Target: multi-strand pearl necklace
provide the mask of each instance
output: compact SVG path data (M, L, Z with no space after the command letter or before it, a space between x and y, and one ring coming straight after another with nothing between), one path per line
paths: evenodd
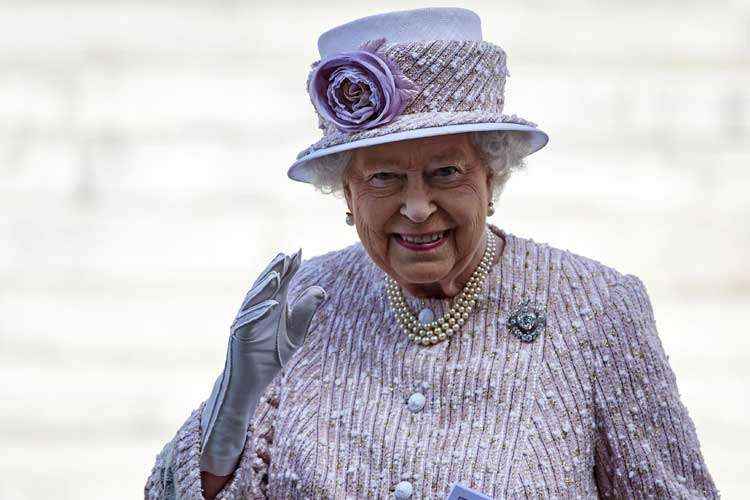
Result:
M495 257L496 247L495 237L492 231L488 231L485 252L480 263L460 293L453 299L449 311L442 318L422 324L415 316L406 302L401 288L390 276L386 276L387 286L386 285L387 295L392 308L395 312L397 321L410 340L425 346L433 345L450 337L464 325L479 298L479 292L493 262Z

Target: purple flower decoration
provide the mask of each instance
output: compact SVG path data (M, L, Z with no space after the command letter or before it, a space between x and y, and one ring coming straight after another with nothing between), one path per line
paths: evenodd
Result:
M383 38L364 43L359 50L337 54L315 63L308 81L308 90L315 107L323 119L331 123L339 130L345 132L353 132L372 128L390 122L403 111L411 97L416 95L417 86L404 75L398 66L383 55L377 52L385 42Z

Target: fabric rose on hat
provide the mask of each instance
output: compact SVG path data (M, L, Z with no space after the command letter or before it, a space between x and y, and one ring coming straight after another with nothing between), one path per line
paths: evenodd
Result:
M378 51L385 42L383 38L364 43L359 50L337 54L315 63L308 81L308 90L313 104L322 118L339 130L345 132L353 132L372 128L390 122L403 111L409 101L416 93L416 85L404 75L398 66Z

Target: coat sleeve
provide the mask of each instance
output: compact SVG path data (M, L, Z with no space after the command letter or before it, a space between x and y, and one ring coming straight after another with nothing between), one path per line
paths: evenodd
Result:
M643 283L636 275L620 275L609 287L609 296L599 317L601 335L594 348L593 358L594 412L596 423L596 437L594 475L600 496L606 498L719 498L719 493L705 464L694 424L681 400L675 377L657 331L651 302Z
M145 486L145 500L164 500L181 499L202 500L203 496L200 474L201 432L200 423L204 402L199 405L157 456L155 464ZM271 461L270 451L273 441L275 417L279 402L279 394L282 371L277 376L266 389L261 397L248 427L247 437L239 463L232 478L218 494L215 500L254 499L267 498L268 472Z

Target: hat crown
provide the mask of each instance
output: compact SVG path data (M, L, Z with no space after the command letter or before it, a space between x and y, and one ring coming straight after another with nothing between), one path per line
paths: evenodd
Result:
M318 39L318 47L321 58L343 52L356 50L364 42L385 37L389 43L403 43L434 40L482 41L481 21L478 15L471 10L460 8L423 8L410 10L391 12L360 18L324 32Z
M483 40L480 17L473 11L461 8L426 8L385 13L361 18L326 31L317 39L321 60L313 62L307 81L307 89L324 137L300 153L288 172L290 178L305 182L329 183L331 171L341 169L341 158L332 154L378 144L445 134L491 131L514 131L519 141L513 141L514 155L526 156L547 144L548 136L533 123L515 115L503 115L505 81L509 75L505 51L501 47Z

